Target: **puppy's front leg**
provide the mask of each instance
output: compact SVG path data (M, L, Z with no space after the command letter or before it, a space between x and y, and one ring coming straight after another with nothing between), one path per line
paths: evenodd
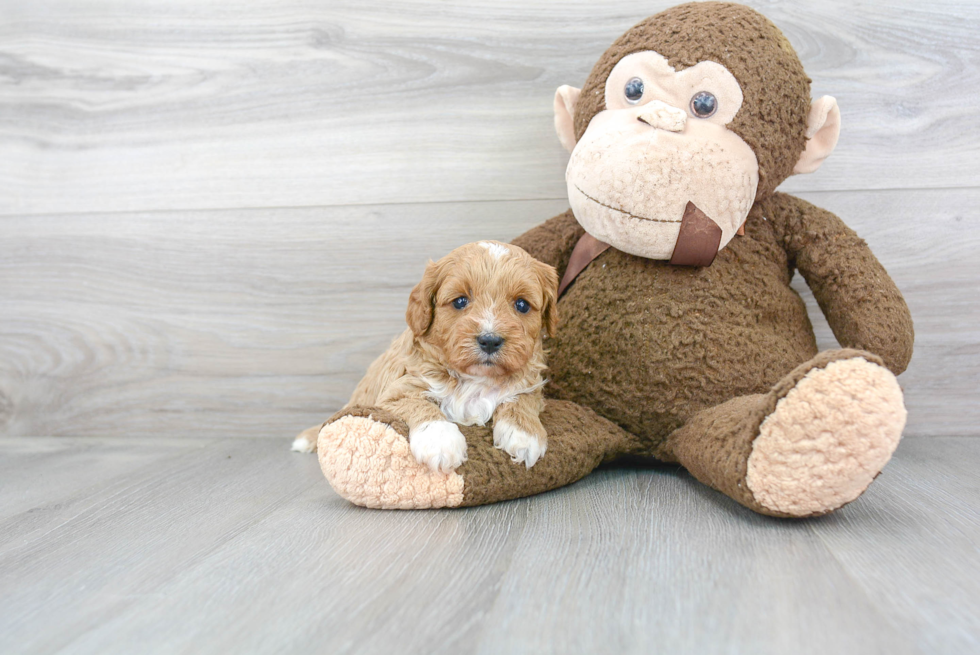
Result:
M467 445L464 436L456 424L448 421L439 408L428 399L418 396L409 396L381 405L405 420L409 427L410 448L417 461L428 466L433 471L451 472L467 460Z
M509 454L515 463L524 463L529 469L544 455L547 447L547 434L538 416L543 409L543 395L539 392L519 395L514 401L499 405L494 414L494 445Z

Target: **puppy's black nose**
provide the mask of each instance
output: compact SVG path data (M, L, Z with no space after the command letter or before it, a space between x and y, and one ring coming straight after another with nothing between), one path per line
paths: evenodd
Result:
M482 351L488 354L492 354L500 349L504 342L504 338L495 334L482 334L477 337L477 341Z

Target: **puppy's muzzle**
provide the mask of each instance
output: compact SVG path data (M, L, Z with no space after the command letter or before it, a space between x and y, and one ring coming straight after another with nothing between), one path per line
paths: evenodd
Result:
M489 355L496 353L502 346L504 342L504 338L496 334L481 334L476 339L482 351Z

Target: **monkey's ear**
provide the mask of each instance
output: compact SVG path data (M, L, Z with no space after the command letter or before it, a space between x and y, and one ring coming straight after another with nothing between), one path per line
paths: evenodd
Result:
M822 163L832 152L836 145L840 134L841 118L836 99L830 96L824 96L811 103L806 134L807 140L805 149L801 155L793 170L794 174L812 173L817 170Z
M440 274L438 265L430 260L426 267L422 280L415 286L410 294L408 306L406 312L406 321L416 338L424 335L428 330L433 320L434 308L434 295L438 286Z
M574 124L574 116L575 108L581 89L562 84L557 90L554 99L554 123L560 142L567 151L571 152L574 148L576 142Z

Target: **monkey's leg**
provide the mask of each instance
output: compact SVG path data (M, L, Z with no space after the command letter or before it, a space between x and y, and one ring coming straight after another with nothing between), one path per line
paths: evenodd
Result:
M416 509L481 505L536 494L575 482L594 470L604 459L637 449L636 438L588 409L570 402L547 400L540 418L548 434L548 451L530 468L512 462L510 455L494 447L491 427L461 427L468 444L468 460L451 473L434 472L414 459L409 446L407 425L400 418L376 408L349 408L332 417L319 432L317 451L322 470L337 493L354 504L381 509Z
M695 478L760 513L782 517L802 517L825 514L854 500L866 489L888 461L900 440L906 416L902 392L894 375L883 366L882 360L864 351L838 350L824 352L785 376L769 393L739 397L701 412L669 436L666 451L682 464Z

